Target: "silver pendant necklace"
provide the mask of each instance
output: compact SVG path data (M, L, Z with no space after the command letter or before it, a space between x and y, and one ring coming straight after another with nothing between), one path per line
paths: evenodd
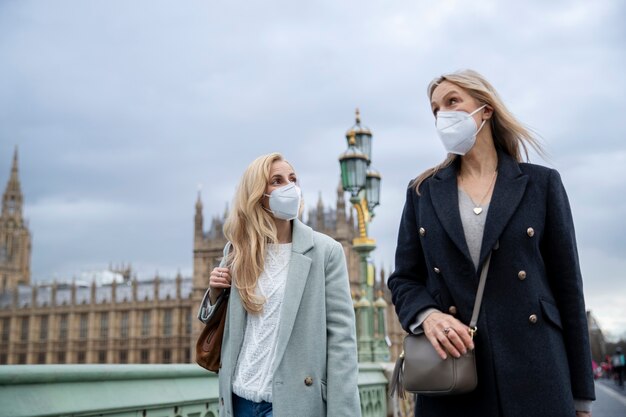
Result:
M495 184L495 180L497 176L497 170L495 170L490 184L485 193L477 205L471 197L468 192L467 194L470 200L474 206L473 211L476 215L480 215L483 211L482 204L485 199L494 185ZM463 178L461 176L461 182L463 182Z

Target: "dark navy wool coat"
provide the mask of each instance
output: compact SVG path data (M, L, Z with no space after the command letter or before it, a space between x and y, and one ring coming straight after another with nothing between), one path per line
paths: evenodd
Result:
M573 399L590 400L595 398L583 291L572 217L567 197L557 170L519 162L499 151L498 175L486 220L479 266L493 248L491 263L474 341L478 374L478 388L472 393L455 396L417 398L416 416L439 417L522 417L574 417ZM418 196L413 187L409 187L400 226L395 260L396 268L388 283L400 322L407 331L420 311L432 306L446 313L456 312L455 317L467 325L471 316L480 274L475 268L465 239L459 211L457 181L457 167L454 163L423 182Z

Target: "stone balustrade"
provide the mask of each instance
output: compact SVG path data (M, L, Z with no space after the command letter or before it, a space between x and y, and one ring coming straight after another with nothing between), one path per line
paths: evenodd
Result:
M208 372L196 365L175 364L171 365L8 365L0 366L0 417L89 416L124 417L218 417L218 380L216 375ZM383 417L387 415L386 379L380 364L360 364L359 385L363 417Z

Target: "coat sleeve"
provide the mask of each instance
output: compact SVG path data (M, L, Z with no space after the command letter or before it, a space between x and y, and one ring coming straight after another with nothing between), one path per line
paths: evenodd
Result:
M211 306L209 295L209 289L207 289L200 304L199 310L197 314L198 319L203 323L206 324L211 316L213 315L219 305L226 299L224 290L218 297L215 304Z
M591 360L591 356L582 280L572 215L567 195L558 172L552 169L549 177L545 231L541 247L547 274L557 305L561 318L563 330L563 336L567 353L571 379L572 392L575 399L590 400L595 399Z
M327 337L327 416L361 416L358 386L358 369L355 318L345 257L341 244L336 243L330 251L325 270L325 293Z
M407 190L406 202L403 211L399 228L395 259L395 269L388 279L388 286L392 295L392 300L401 324L405 331L411 332L410 327L416 322L418 313L430 308L438 309L439 307L426 288L427 270L422 246L416 220L416 208L414 202L416 192L410 185Z
M205 324L206 324L209 319L215 311L217 306L221 304L226 299L224 290L217 299L215 304L211 306L209 295L210 288L207 288L200 304L197 316L198 319ZM223 256L219 266L223 268L226 264L228 254L232 245L229 241L224 247Z

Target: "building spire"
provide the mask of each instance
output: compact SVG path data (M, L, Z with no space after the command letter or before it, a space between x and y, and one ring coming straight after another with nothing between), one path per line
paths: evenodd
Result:
M337 188L336 216L336 239L340 241L349 239L349 235L348 222L346 212L346 206L344 194L344 191L341 180L340 178Z
M196 205L196 211L200 211L201 212L203 207L201 198L202 184L198 184L198 189Z
M23 196L21 190L18 167L18 149L16 145L14 152L10 177L3 196L2 209L2 217L9 216L14 218L21 219L22 213Z
M12 167L12 175L14 172L17 176L18 168L18 149L17 144L14 149L14 153Z
M14 150L11 172L9 182L8 181L6 192L10 190L17 193L21 194L21 187L19 179L18 162L18 150L17 145Z
M322 194L320 190L316 209L316 227L318 231L322 231L325 230L326 224L325 226L324 204L322 198Z
M336 204L337 208L338 216L341 215L341 220L345 222L346 218L345 207L345 203L344 190L341 179L340 177L337 189L337 202Z
M20 184L18 166L18 150L16 145L13 157L11 171L2 199L2 207L0 217L0 273L1 285L5 290L17 288L19 284L30 285L30 272L31 238L27 225L23 217L23 197Z
M200 184L198 187L198 195L195 207L194 227L194 231L195 241L201 240L203 236L203 213L202 215L203 206L201 198L201 190L202 186Z

